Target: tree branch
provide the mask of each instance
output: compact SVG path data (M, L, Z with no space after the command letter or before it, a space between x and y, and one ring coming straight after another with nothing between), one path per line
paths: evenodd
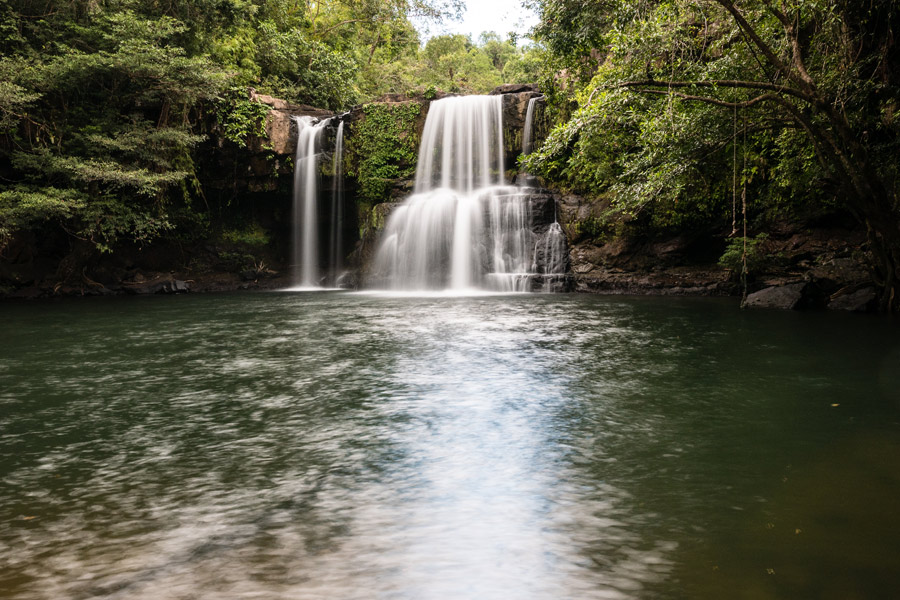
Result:
M805 64L799 32L799 8L797 14L796 21L791 20L786 13L772 5L771 0L762 0L770 12L781 23L792 49L792 62L803 81L805 81L814 91L816 88L816 84L809 74ZM783 1L781 6L784 7Z
M342 21L323 30L315 32L315 36L320 37L339 27L349 24L353 23L366 21L368 19L351 19Z
M718 87L763 90L789 95L813 104L817 103L817 97L797 89L768 82L737 80L711 80L689 81L663 81L648 79L649 80L628 81L617 84L617 87L660 87L675 88L698 87Z
M780 59L774 51L761 37L743 15L735 6L731 0L706 0L718 3L729 12L740 27L759 49L770 63L774 66L788 78L796 82L802 87L807 88L806 91L811 94L815 92L815 86L807 74L805 79L802 75L794 73L790 66Z
M729 102L709 97L690 95L675 91L669 90L664 90L642 89L636 88L635 91L639 93L662 95L671 95L685 100L698 101L719 106L734 108L748 108L765 101L777 101L781 99L775 94L767 93L743 102Z

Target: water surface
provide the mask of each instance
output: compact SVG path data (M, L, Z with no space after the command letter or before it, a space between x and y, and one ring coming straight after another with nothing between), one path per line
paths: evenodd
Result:
M900 589L900 389L900 326L892 320L845 315L739 311L732 301L568 296L397 297L338 293L269 293L3 304L0 313L0 598L313 598L454 599L733 598L884 598Z

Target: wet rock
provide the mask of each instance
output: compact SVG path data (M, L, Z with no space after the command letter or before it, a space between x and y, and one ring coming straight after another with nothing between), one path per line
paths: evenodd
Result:
M522 151L523 137L529 101L533 98L540 96L539 92L531 90L502 93L502 114L504 149L504 160L507 180L511 181L518 176L517 160ZM532 131L533 147L537 148L549 132L550 123L546 112L543 108L544 104L540 101L533 115ZM535 184L536 180L518 183Z
M810 279L816 281L819 286L830 292L835 292L841 288L849 286L858 286L870 280L866 266L862 261L851 258L834 258L823 263L810 265L809 274Z
M744 306L748 308L771 308L788 310L792 310L800 307L804 298L804 290L808 284L802 282L780 286L772 286L751 294L747 298Z
M294 105L284 100L263 94L259 94L251 88L249 100L270 106L272 109L267 116L265 128L266 132L266 139L259 139L251 140L250 146L253 151L260 152L267 148L279 155L293 155L296 148L297 131L292 116L312 116L320 119L334 117L334 112L306 105Z
M167 294L171 294L186 293L190 291L190 284L186 281L175 279L154 279L154 280L131 283L123 286L124 291L129 294L138 295Z
M875 306L876 294L873 288L869 287L858 290L854 292L837 295L828 303L827 308L833 310L840 310L852 312L868 312Z
M539 91L539 86L535 83L527 83L525 84L503 84L497 87L490 92L490 95L511 94L525 92L535 92Z

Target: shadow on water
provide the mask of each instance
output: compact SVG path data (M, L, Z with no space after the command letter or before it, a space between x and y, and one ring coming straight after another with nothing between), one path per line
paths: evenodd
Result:
M900 526L891 502L900 490L897 450L900 443L900 347L897 324L886 320L819 314L740 312L731 301L563 296L393 297L330 293L263 294L6 305L0 317L7 338L0 352L0 507L0 560L11 567L0 575L0 595L12 598L98 597L435 598L859 598L888 596L900 583Z

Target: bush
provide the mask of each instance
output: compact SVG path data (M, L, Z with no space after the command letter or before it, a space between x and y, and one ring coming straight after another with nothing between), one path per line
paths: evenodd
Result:
M773 256L764 250L764 244L768 239L768 234L761 233L752 238L747 238L746 248L747 256L747 268L749 274L760 271L772 260ZM727 248L718 261L719 265L732 271L733 276L739 277L743 269L744 237L729 239Z

